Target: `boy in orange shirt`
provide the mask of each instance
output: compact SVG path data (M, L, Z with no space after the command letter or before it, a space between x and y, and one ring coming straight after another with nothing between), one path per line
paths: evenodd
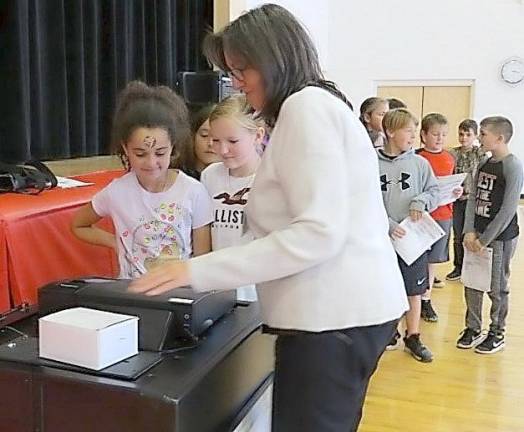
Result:
M431 113L424 117L421 124L421 140L425 147L418 150L417 154L427 159L431 166L436 177L453 175L455 167L455 158L451 153L443 149L449 130L449 126L446 117L438 113ZM438 321L438 316L433 307L431 300L431 291L433 287L435 278L437 264L449 261L449 240L453 217L453 210L452 203L439 207L431 213L432 217L442 228L446 234L432 246L428 255L429 267L429 288L422 297L421 317L426 321L430 322L434 322ZM461 186L454 191L457 198L462 194Z

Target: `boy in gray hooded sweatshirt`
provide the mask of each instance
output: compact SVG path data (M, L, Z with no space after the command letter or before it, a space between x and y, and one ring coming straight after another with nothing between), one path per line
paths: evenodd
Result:
M378 151L381 187L385 206L390 222L390 235L394 238L400 238L406 233L398 224L409 215L413 221L420 220L424 211L430 212L438 206L439 192L437 181L427 160L415 154L412 148L415 141L418 121L407 109L400 108L388 112L383 118L383 126L388 140L383 150ZM432 352L420 341L420 322L421 296L429 286L427 254L425 251L415 262L408 266L399 255L398 260L403 277L410 306L405 318L406 324L406 333L404 338L405 348L415 359L424 362L431 362L433 358ZM394 349L400 336L398 330L388 348Z

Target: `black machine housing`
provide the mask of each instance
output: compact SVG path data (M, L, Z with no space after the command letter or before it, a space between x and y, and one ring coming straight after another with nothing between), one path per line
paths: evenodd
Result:
M139 317L139 349L149 351L165 351L186 345L196 339L218 320L233 309L236 303L236 290L213 292L197 293L190 288L178 288L161 295L148 297L144 295L131 293L127 290L130 280L122 280L97 278L95 279L76 279L48 284L39 290L39 312L41 316L74 307L84 307L137 316Z

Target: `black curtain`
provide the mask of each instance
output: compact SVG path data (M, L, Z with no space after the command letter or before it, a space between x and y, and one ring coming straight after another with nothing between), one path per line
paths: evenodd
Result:
M19 161L33 158L42 160L108 154L110 122L116 96L129 80L140 79L150 84L164 84L174 88L177 72L185 70L199 71L210 69L201 54L201 40L213 21L213 0L0 0L0 160Z

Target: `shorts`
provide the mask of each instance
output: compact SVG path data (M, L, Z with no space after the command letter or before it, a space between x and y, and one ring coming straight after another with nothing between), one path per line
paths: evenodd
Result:
M409 266L404 261L399 255L398 260L406 291L407 296L415 296L424 294L429 287L428 262L428 255L426 251L425 253Z
M428 256L428 263L441 263L449 261L449 241L452 224L453 220L451 218L446 220L438 220L436 221L441 227L444 231L445 235L435 243L433 245L429 251Z

